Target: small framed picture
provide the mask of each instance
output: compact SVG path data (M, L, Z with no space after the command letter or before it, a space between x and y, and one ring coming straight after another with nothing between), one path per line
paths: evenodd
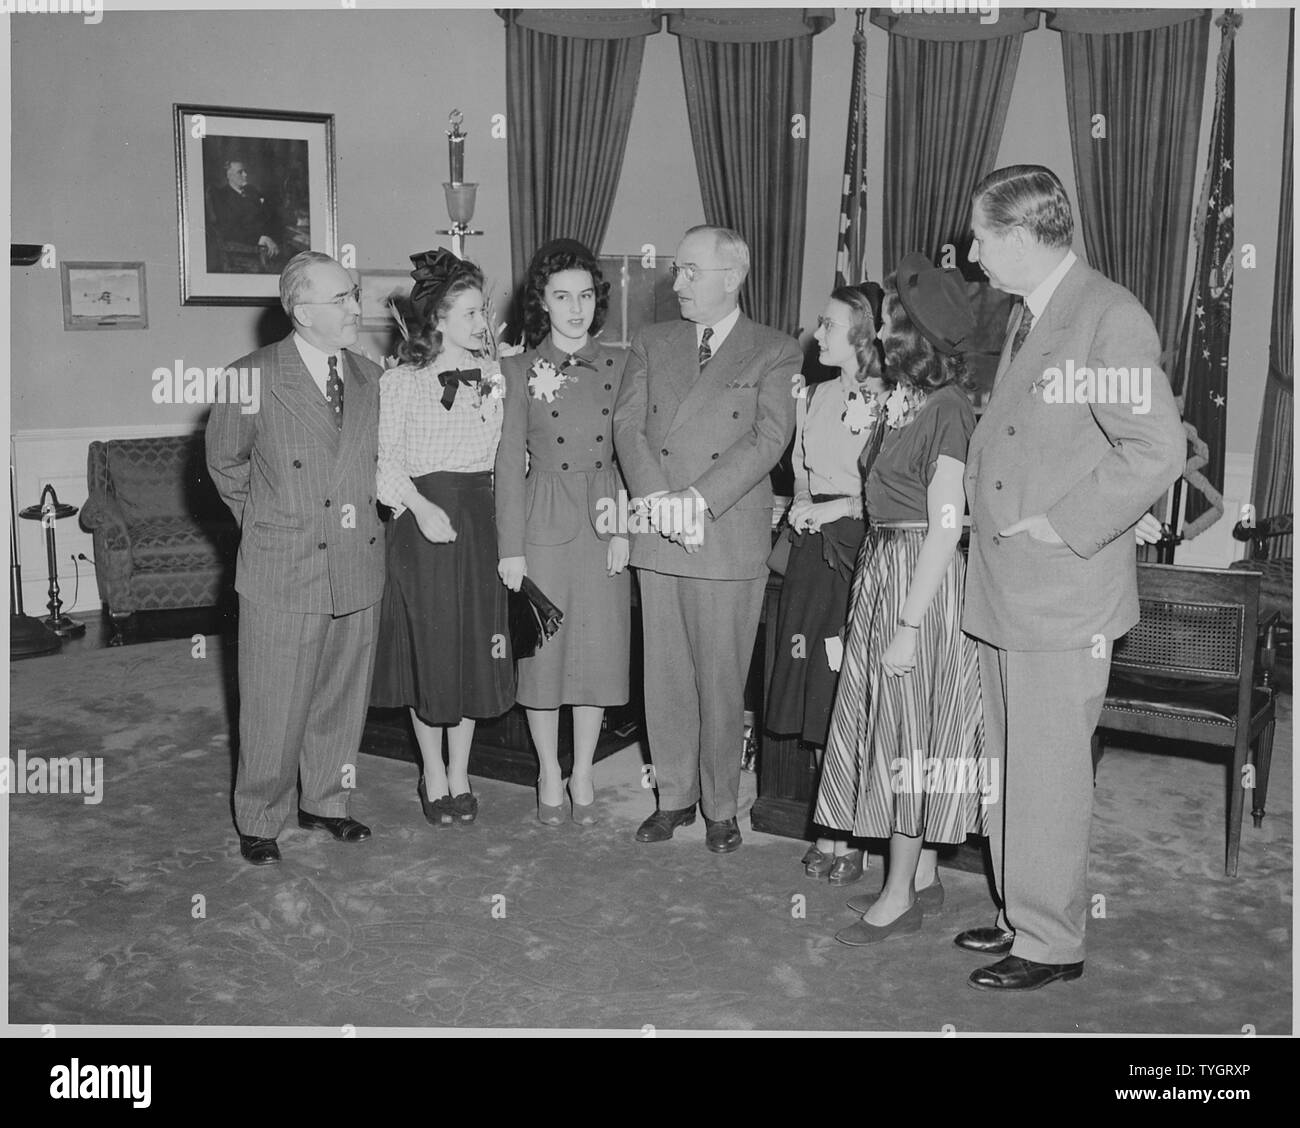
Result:
M121 329L144 329L148 328L145 264L141 262L75 262L63 261L60 265L64 326L65 330Z
M182 305L274 305L278 300L278 277L286 263L301 251L316 250L337 257L334 115L175 104L174 119Z
M395 328L395 324L388 307L389 298L408 298L414 283L409 271L395 270L359 270L357 274L361 297L361 307L362 329L381 330Z

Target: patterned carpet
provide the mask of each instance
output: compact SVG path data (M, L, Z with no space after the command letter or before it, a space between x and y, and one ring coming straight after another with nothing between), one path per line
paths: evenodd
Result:
M1014 998L971 991L964 978L983 961L952 946L955 931L994 920L984 880L946 870L947 903L916 935L862 950L842 947L831 936L852 919L842 905L845 893L801 876L799 843L754 833L742 815L746 845L732 857L708 854L699 822L663 846L638 846L631 835L653 798L639 787L641 752L633 747L597 765L607 816L601 827L548 829L537 824L530 790L476 779L483 810L476 826L434 830L420 818L413 765L363 756L353 811L375 829L373 841L352 847L295 826L281 836L284 864L257 870L240 861L230 815L229 676L234 659L211 637L203 659L184 641L22 661L12 667L11 755L103 757L103 802L88 805L80 795L14 794L9 797L9 1021L15 1024L564 1028L853 1030L1138 1032L1277 1033L1291 1030L1292 805L1290 697L1283 698L1266 825L1243 829L1240 878L1222 876L1224 767L1190 749L1176 756L1111 750L1101 765L1091 870L1096 899L1085 978ZM847 895L880 885L880 861L873 859L866 879Z

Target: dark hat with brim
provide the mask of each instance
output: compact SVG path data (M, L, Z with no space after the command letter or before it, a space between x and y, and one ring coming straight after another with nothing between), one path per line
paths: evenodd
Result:
M920 333L939 351L949 354L960 352L969 347L976 328L976 323L967 292L965 280L958 270L941 270L920 252L912 252L903 259L896 270L896 283L899 300Z

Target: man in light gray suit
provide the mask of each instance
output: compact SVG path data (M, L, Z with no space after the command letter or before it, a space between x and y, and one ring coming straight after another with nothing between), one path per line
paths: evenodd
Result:
M631 565L638 570L643 624L647 736L658 789L658 808L637 831L638 842L661 842L694 821L697 801L705 817L709 850L730 853L742 844L736 820L743 732L744 688L755 641L771 546L772 495L768 476L787 446L794 428L794 378L803 359L795 339L747 319L737 307L737 294L749 270L749 250L741 236L724 228L698 227L688 230L676 252L674 288L684 320L647 327L634 340L614 413L615 446L629 489L642 500L654 528L632 529Z
M1088 896L1086 884L1093 788L1090 741L1105 701L1113 644L1139 620L1134 537L1125 535L1179 475L1185 462L1185 436L1166 377L1158 365L1159 343L1152 320L1132 294L1077 260L1071 249L1074 217L1059 178L1042 166L1015 166L994 171L975 189L970 259L980 264L993 286L1025 299L1012 316L990 403L971 438L967 463L967 489L972 519L963 628L978 640L986 751L1002 782L989 809L990 848L1002 910L995 927L969 929L955 939L965 949L1006 957L971 974L970 984L980 989L1023 990L1082 975Z
M330 256L304 251L289 262L280 278L280 302L294 324L294 333L233 363L260 372L260 410L246 415L237 403L214 405L206 431L207 460L212 479L243 530L235 574L240 603L238 662L240 693L240 746L234 805L243 858L258 865L280 861L276 838L289 817L300 781L299 826L326 830L343 843L369 839L370 829L348 815L348 802L370 689L376 629L375 607L385 586L384 537L375 504L380 368L345 348L357 340L360 296L348 272Z

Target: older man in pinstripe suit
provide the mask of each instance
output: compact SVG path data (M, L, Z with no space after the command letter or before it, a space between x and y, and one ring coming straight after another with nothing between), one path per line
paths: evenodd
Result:
M370 829L348 816L348 800L373 671L377 603L384 587L384 540L374 501L380 369L346 349L358 337L359 295L348 272L328 255L306 251L290 261L280 278L280 301L296 328L287 338L234 362L234 367L261 372L260 411L244 415L238 403L214 406L207 427L207 460L212 479L243 529L235 579L239 599L240 750L234 804L243 858L257 865L280 861L276 838L287 820L300 782L299 825L326 831L342 842L369 839Z

